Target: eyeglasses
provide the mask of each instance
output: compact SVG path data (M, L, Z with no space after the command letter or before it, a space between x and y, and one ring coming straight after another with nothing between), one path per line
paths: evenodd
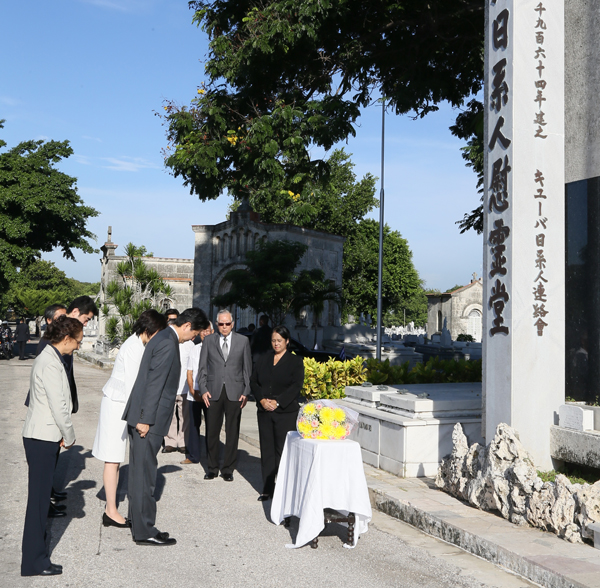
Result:
M232 324L232 322L217 322L218 326L231 326Z

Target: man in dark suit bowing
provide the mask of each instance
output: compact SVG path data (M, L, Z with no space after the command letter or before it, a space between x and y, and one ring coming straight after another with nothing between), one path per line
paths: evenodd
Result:
M252 359L248 338L233 331L234 324L231 312L222 309L217 316L218 333L205 337L200 355L199 378L200 392L206 408L206 428L208 467L205 479L214 479L219 474L219 438L224 416L226 437L225 453L221 473L224 481L233 481L233 473L236 463L242 409L246 404L250 388L250 380L252 369Z
M209 323L205 314L200 308L191 308L181 313L174 323L152 337L146 346L137 377L122 418L127 421L130 445L128 487L129 509L133 538L138 545L173 545L177 541L166 533L162 533L155 527L156 511L156 501L154 494L157 472L157 455L171 422L181 373L179 345L196 337L200 331L206 329Z

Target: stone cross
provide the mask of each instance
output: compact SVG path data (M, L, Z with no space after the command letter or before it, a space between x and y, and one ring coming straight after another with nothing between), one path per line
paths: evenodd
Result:
M108 235L107 242L113 242L111 241L112 235L112 226L109 226L108 229Z
M477 281L477 273L475 272L472 274L473 282Z

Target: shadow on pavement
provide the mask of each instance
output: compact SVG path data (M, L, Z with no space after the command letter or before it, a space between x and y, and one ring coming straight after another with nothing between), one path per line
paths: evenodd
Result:
M159 501L166 485L167 480L165 474L177 472L182 470L181 466L171 465L165 465L158 468L157 473L157 479L154 494L156 501Z
M260 462L260 458L250 455L247 451L240 449L238 452L238 457L237 470L240 475L248 481L248 482L259 495L262 491L263 486Z
M85 450L80 444L62 452L58 460L54 481L54 487L59 490L66 489L68 494L66 503L67 515L63 518L49 519L50 547L50 553L59 542L70 523L72 519L82 518L86 515L84 491L97 486L97 482L92 480L77 480L86 466L86 460L92 458L91 452Z

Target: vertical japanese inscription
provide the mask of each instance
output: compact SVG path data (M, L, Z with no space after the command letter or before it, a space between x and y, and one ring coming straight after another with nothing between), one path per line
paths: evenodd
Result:
M511 41L509 37L511 12L506 7L497 13L495 17L490 19L490 73L489 104L490 110L489 129L493 128L488 143L489 154L488 159L489 170L488 203L488 242L491 258L489 266L489 275L491 287L489 292L488 305L494 314L489 331L490 337L499 334L509 335L509 327L505 325L504 312L510 298L504 280L508 273L507 260L505 256L507 241L510 235L510 228L502 216L510 207L510 185L509 176L511 169L509 153L506 152L512 141L510 134L505 128L505 119L502 112L504 108L509 106L511 98L511 90L506 78L507 54ZM501 3L497 0L490 0L491 7Z
M532 313L533 325L540 337L544 335L544 328L548 326L545 318L550 312L545 308L548 300L546 291L548 280L544 275L546 269L547 261L545 254L546 238L546 230L549 218L543 216L543 206L547 196L544 190L545 179L543 170L536 169L533 175L535 190L533 194L533 204L536 209L537 219L534 225L535 252L533 292ZM545 45L547 32L547 24L544 19L545 7L541 1L535 6L532 21L534 23L533 32L536 48L533 55L534 75L533 99L537 106L533 122L533 138L544 140L548 137L543 128L547 125L544 103L547 102L545 91L548 85L544 75L546 55Z

